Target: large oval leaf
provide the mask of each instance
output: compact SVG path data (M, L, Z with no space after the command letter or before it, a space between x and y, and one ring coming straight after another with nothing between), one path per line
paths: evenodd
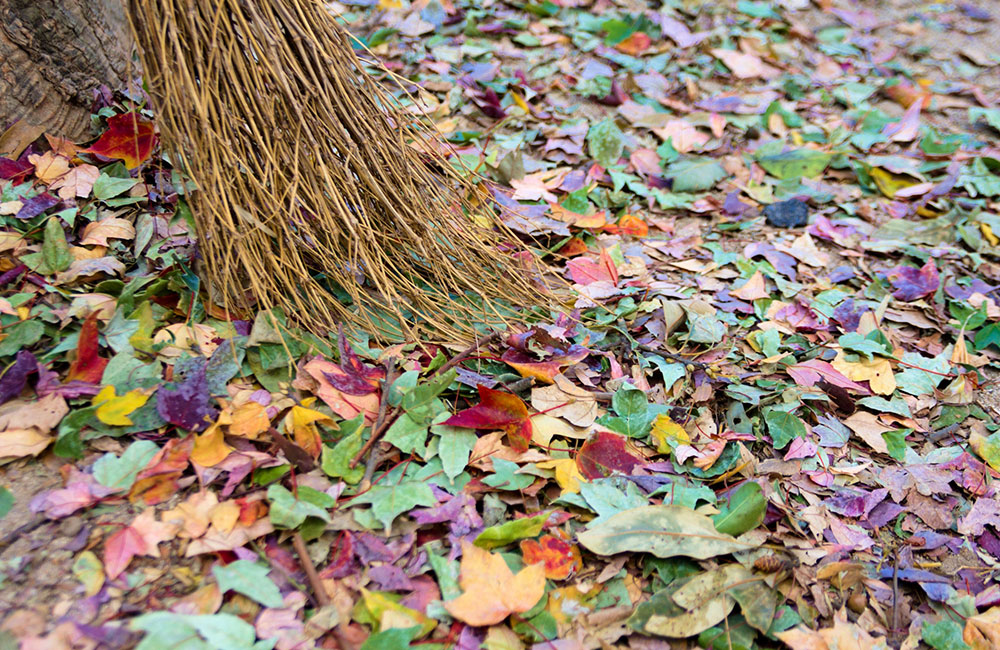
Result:
M730 535L719 533L710 518L679 505L659 505L635 508L618 513L579 535L578 540L586 548L597 554L608 555L624 552L648 552L662 558L681 556L703 559L752 548L755 544L739 541Z
M679 587L671 586L657 593L647 602L640 605L628 621L629 626L644 633L676 638L694 636L724 620L734 607L736 603L729 593L730 588L751 578L751 574L740 565L733 564L700 574L692 578Z

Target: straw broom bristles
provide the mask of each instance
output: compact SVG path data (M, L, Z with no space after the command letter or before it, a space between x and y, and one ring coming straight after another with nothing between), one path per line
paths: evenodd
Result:
M130 15L163 140L171 158L199 187L191 197L207 284L218 304L249 315L256 309L281 308L290 318L322 335L346 321L382 338L468 338L476 325L500 325L511 315L506 306L522 308L544 304L544 293L510 251L513 239L493 213L480 208L473 219L470 199L473 187L430 147L415 148L429 136L415 128L391 95L363 71L345 32L323 6L312 0L129 0ZM338 290L349 297L348 305L337 299Z

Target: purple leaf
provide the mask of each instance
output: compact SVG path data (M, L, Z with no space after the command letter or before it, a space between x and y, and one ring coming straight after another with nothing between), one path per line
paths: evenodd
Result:
M46 192L44 192L34 197L25 200L21 208L15 216L15 218L23 220L30 219L43 213L50 208L58 204L60 199Z
M929 259L925 265L919 269L913 267L900 265L890 270L885 277L896 290L892 295L898 300L906 302L914 301L932 294L937 290L940 284L939 274L934 261Z
M37 372L38 364L34 355L27 351L21 350L17 354L14 362L0 378L0 405L19 395L23 390L27 383L28 376Z
M217 415L217 410L211 406L210 397L206 375L206 363L204 359L193 359L185 365L186 375L174 390L162 388L157 392L157 411L164 420L185 430L200 432L204 430Z

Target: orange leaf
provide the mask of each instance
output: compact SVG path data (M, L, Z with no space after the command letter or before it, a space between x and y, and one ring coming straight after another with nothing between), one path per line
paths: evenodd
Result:
M106 158L123 160L128 169L134 169L150 158L157 141L152 123L139 117L135 112L117 115L108 119L108 128L92 146L80 151L97 154Z
M469 625L477 627L498 624L513 613L524 613L533 608L545 593L545 568L542 562L525 567L515 575L507 565L502 556L477 547L463 540L459 583L463 591L462 595L444 603L446 610L455 618Z
M72 363L67 377L67 381L77 380L90 383L99 383L109 360L98 356L99 349L97 319L99 312L93 312L85 321L79 335L76 358Z
M635 32L615 46L619 51L631 56L635 56L645 51L651 46L652 40L645 32Z
M648 226L643 220L636 216L631 214L627 214L622 216L617 224L606 226L604 230L613 234L621 234L628 235L639 238L645 238L648 234Z
M151 506L167 500L176 492L177 484L187 466L194 444L194 436L189 436L183 439L173 439L167 442L150 462L146 469L140 472L129 493L129 500L134 503L140 500Z
M582 558L578 548L564 540L552 535L544 535L538 540L523 539L520 544L525 564L534 564L540 562L544 564L546 578L554 580L562 580L567 578L576 570L582 567Z

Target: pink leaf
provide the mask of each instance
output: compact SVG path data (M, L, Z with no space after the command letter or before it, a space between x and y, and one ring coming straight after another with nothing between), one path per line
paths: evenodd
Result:
M112 535L107 541L105 545L104 561L105 569L108 579L112 580L118 577L127 567L134 556L146 554L146 544L140 533L130 526L121 529Z

